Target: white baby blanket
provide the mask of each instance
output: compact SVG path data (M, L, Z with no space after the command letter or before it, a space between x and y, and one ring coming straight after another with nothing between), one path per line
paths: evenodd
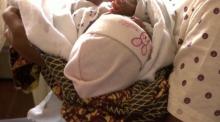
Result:
M81 21L75 22L74 17L72 18L70 11L71 9L71 1L55 0L29 0L31 1L23 0L19 0L18 4L20 9L22 18L28 38L33 44L41 49L47 53L63 57L67 60L73 58L70 54L71 50L73 50L81 46L73 44L78 40L78 38L89 24L87 23L85 27L83 26L86 24ZM153 33L152 40L153 48L150 60L144 63L145 60L139 57L138 59L141 63L141 71L136 79L153 81L155 73L158 69L171 63L174 57L176 49L173 39L171 35L172 31L173 23L169 21L170 17L166 12L166 11L160 0L139 0L136 9L136 15L141 17L145 17L143 19L144 21L147 13L154 28ZM144 54L145 46L140 44L137 38L133 44L141 48L133 52L137 57L138 57L137 52L140 51ZM115 89L115 91L126 87L124 85L123 87ZM90 23L95 18L90 18ZM73 9L76 13L80 11L75 10ZM72 49L72 45L74 45L73 49ZM105 55L105 59L106 57L109 55ZM93 15L93 13L90 14Z
M143 69L145 62L149 60L152 48L150 39L147 33L139 26L129 18L124 16L112 14L104 14L97 20L91 26L77 41L72 50L69 61L66 66L64 70L65 75L73 82L74 86L80 97L84 98L93 97L124 89L126 88L135 82L139 73Z
M71 51L73 43L76 41L77 37L77 33L76 26L73 20L71 13L71 9L75 10L81 7L95 6L92 3L84 0L77 0L79 1L69 0L18 0L18 4L25 29L27 36L31 43L38 47L39 48L43 51L50 54L62 57L66 59L68 59L70 51Z

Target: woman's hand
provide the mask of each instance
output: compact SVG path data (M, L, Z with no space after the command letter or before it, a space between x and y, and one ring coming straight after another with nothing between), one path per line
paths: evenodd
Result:
M5 33L6 39L10 41L15 50L22 56L30 62L37 63L35 64L43 65L43 60L42 60L40 55L31 45L26 35L24 27L19 13L19 9L15 8L16 7L9 6L4 12L2 16L3 16L3 19L8 28L6 29Z

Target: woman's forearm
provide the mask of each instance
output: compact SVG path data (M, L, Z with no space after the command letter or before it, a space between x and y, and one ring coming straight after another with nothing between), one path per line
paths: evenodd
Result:
M9 36L13 36L11 37L6 38L8 39L12 38L11 43L12 45L15 50L23 57L28 61L39 65L43 65L43 61L38 51L32 46L27 37L25 33L24 27L22 26L17 26L13 32L7 31L7 33L14 33L12 34L6 34Z
M12 44L14 45L13 46L18 53L23 57L30 62L37 64L41 66L44 64L44 63L39 53L40 52L38 52L33 48L29 42L25 43L19 43L20 41L24 41L25 40L21 40L21 38L17 39L14 39L18 42Z
M11 43L14 48L19 54L30 62L31 62L35 63L39 65L43 65L43 60L42 60L40 55L31 45L26 35L24 27L21 19L19 14L19 10L17 8L10 6L5 11L2 16L8 28L6 32L6 37Z

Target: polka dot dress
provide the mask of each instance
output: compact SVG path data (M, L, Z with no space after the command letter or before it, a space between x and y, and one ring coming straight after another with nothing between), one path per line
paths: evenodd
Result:
M190 122L220 122L220 0L181 0L184 1L180 6L176 7L175 14L175 20L176 24L174 30L174 37L176 41L176 45L178 49L174 63L174 70L169 79L170 84L170 88L168 110L174 116L183 121ZM172 0L168 0L174 4L175 4Z

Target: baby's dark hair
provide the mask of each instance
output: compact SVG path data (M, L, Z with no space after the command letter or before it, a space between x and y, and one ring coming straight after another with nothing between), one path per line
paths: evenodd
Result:
M133 5L136 5L137 4L137 0L126 0L127 2Z
M133 16L135 12L137 4L137 0L111 0L112 2L112 8L111 12L115 14L119 14L127 16Z
M89 1L95 4L95 5L99 5L105 0L86 0Z

